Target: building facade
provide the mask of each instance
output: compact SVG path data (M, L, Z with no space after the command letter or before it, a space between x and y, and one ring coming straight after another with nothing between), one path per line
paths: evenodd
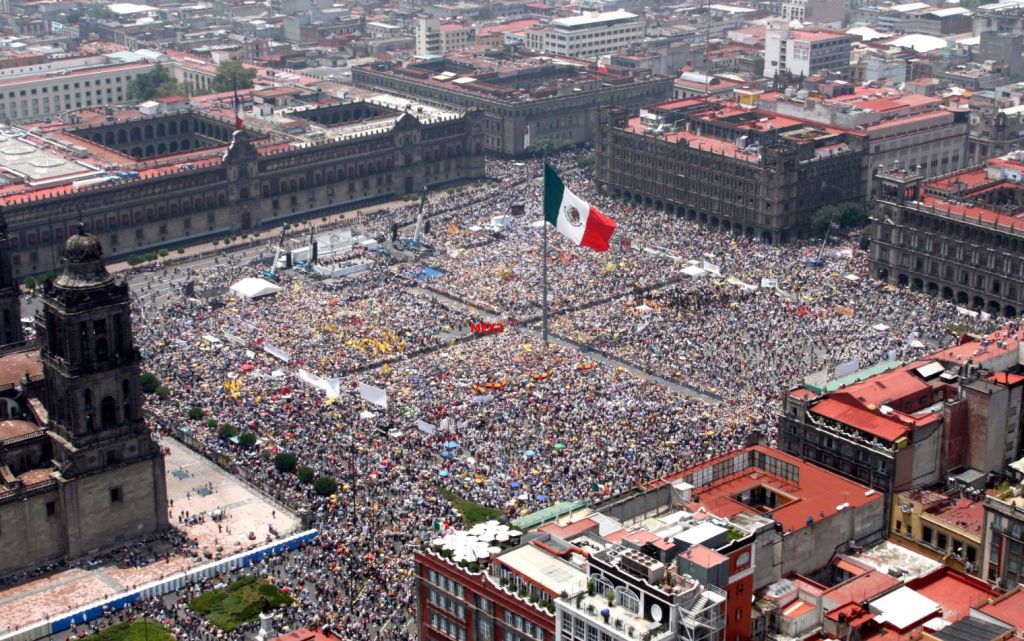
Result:
M764 77L773 78L781 72L804 77L821 74L834 73L845 79L849 74L852 41L850 36L842 32L814 31L791 29L787 21L771 21L766 26L764 56Z
M598 185L618 197L731 232L778 243L805 237L812 213L824 205L859 199L867 154L863 134L772 115L729 102L709 102L699 97L646 107L637 118L611 108L603 111L605 119L596 144L596 178Z
M482 112L483 145L486 150L506 156L519 156L529 147L545 141L562 144L592 143L598 130L598 107L613 104L630 110L671 97L673 80L643 71L627 74L600 74L594 66L581 67L578 60L575 64L556 64L548 58L529 56L509 60L464 55L400 66L383 63L352 68L355 83L454 109L476 109Z
M0 423L0 456L10 469L0 501L0 572L7 573L64 559L69 560L159 532L168 526L164 453L148 431L143 415L138 353L133 344L128 286L107 273L98 239L80 230L64 243L62 274L46 283L37 322L40 353L11 353L3 358L40 368L40 378L24 374L18 394L3 401L6 420ZM46 416L45 430L32 421Z
M20 345L24 340L24 330L21 322L20 305L20 290L13 272L6 219L0 211L0 316L0 354Z
M547 53L568 57L590 60L597 56L622 50L632 43L639 41L644 38L644 27L638 15L622 10L558 18L549 21L543 29L541 50Z
M1024 201L1020 180L1024 173L1024 162L1017 154L989 160L986 166L956 172L926 181L915 173L890 171L880 175L879 205L871 225L870 270L874 278L942 296L977 312L1015 317L1024 306L1024 262L1020 259L1024 246L1024 231L1017 228Z
M42 74L17 76L0 79L0 121L8 120L12 122L33 121L50 118L71 110L96 106L122 104L127 102L128 86L133 78L153 70L153 65L148 63L113 64L69 70L63 69Z
M301 117L323 121L327 127L344 121L349 126L369 117L391 116L392 120L367 133L296 147L289 145L266 147L259 133L240 131L230 134L231 124L219 123L220 133L209 129L197 139L213 145L226 132L232 141L222 158L78 189L57 190L40 197L8 197L7 216L15 278L56 269L57 247L72 234L74 221L83 220L86 231L96 234L113 255L125 255L173 243L247 230L301 216L419 192L426 186L434 187L483 177L483 131L479 112L430 119L358 101L303 111ZM77 130L77 136L105 143L111 135L115 148L124 136L129 154L137 137L144 153L149 146L180 144L191 139L198 121L187 113Z

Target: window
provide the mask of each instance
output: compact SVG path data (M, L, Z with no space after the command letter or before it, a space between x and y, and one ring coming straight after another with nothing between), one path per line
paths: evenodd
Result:
M56 515L56 501L48 501L46 504L46 514L48 518Z
M922 529L922 533L921 540L925 543L930 545L932 543L933 533L932 528L925 526Z
M938 533L937 540L936 544L939 549L944 550L948 549L948 542L947 535L943 533Z
M110 488L110 501L112 504L117 503L121 503L123 500L123 491L121 487Z

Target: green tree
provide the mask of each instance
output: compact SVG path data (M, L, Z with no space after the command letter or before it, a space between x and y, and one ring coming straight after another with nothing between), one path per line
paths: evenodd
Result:
M33 276L30 275L25 278L24 283L25 288L29 290L35 289L38 284L37 279Z
M136 77L129 82L128 89L128 99L140 102L182 93L182 89L167 69L158 63L151 71Z
M250 431L246 431L239 435L239 443L242 447L246 449L250 449L257 444L258 438L256 434Z
M810 233L812 237L821 238L828 232L830 223L838 219L839 215L839 211L834 205L827 205L820 208L812 215L810 223Z
M161 385L154 392L157 397L162 400L169 398L170 393L169 389L165 386Z
M228 424L224 424L219 427L218 432L218 436L223 439L227 440L238 435L238 430L234 427Z
M312 481L314 476L314 471L312 467L306 466L302 466L298 468L297 473L296 473L299 480L305 483L308 483Z
M329 496L336 493L338 488L337 482L331 476L321 476L314 482L314 491L321 496Z
M114 18L116 16L109 7L103 4L94 4L89 10L89 12L94 19L101 20L106 20Z
M277 470L283 473L289 473L295 471L297 464L297 457L295 454L288 452L281 452L274 457L274 465Z
M838 207L839 214L838 221L842 229L858 229L864 227L868 222L868 214L864 207L857 203L848 203L841 203Z
M243 66L240 62L230 60L222 63L218 66L216 75L211 84L211 92L224 92L231 91L235 89L247 89L252 87L256 74L255 69L247 68Z
M155 375L149 372L146 372L140 375L140 384L141 388L144 393L151 394L155 392L161 383L160 379Z
M188 417L192 420L199 420L203 418L204 412L202 408L197 406L193 406L188 413Z

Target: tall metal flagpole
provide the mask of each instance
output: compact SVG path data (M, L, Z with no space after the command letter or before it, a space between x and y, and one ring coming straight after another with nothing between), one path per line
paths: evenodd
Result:
M544 193L546 185L546 169L547 165L546 160L546 153L542 157L542 214L543 218L542 247L542 336L544 350L548 349L548 235L548 223L543 209L544 205Z

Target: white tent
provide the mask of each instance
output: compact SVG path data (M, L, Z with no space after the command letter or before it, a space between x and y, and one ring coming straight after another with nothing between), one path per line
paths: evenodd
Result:
M275 294L281 291L281 287L271 282L264 279L251 277L242 279L231 286L230 291L235 295L248 300L251 300L265 296Z
M682 274L690 278L696 278L701 276L705 274L705 270L695 265L689 265L681 270Z

